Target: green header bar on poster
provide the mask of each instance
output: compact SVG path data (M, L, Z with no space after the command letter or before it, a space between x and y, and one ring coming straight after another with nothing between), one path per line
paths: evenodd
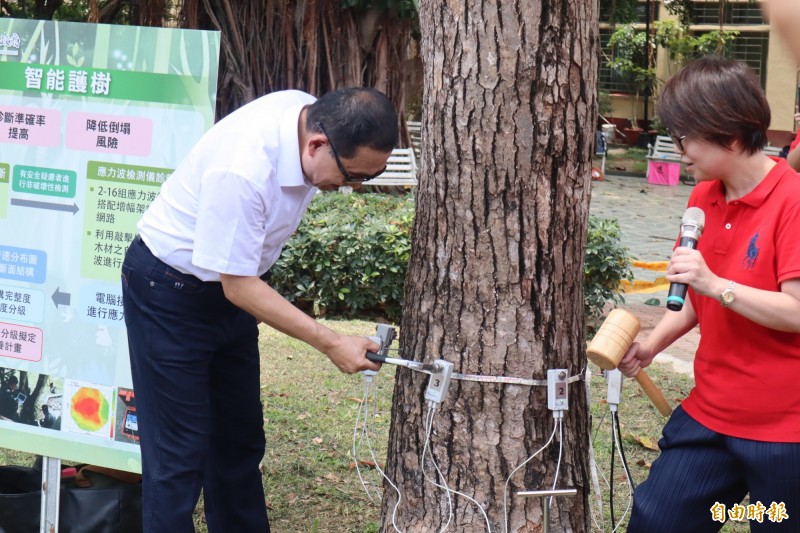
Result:
M185 76L107 69L96 69L79 67L30 64L10 62L0 62L0 90L20 91L26 93L44 93L78 97L95 97L120 101L126 100L169 104L192 105L193 101L192 88L198 86L190 76Z

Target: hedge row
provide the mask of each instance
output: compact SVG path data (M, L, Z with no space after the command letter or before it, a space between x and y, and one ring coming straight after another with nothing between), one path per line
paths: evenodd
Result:
M292 302L314 315L361 316L382 315L392 321L399 321L403 299L403 287L411 246L410 234L414 213L414 200L412 195L398 196L368 194L321 194L314 199L299 229L288 243L273 270L272 285ZM584 289L585 311L589 319L599 317L605 302L622 300L616 290L621 279L631 277L626 249L621 245L617 221L590 217L584 272Z
M398 196L374 194L319 194L312 202L298 230L288 243L273 270L272 286L298 306L316 315L335 315L346 316L380 314L393 321L399 320L403 298L403 287L411 246L410 233L414 215L414 196Z

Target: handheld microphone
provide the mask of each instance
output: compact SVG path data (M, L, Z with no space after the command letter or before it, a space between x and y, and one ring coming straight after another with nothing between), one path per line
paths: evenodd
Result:
M690 207L685 212L682 218L680 240L679 246L695 249L704 228L705 219L705 215L701 208L694 207ZM680 311L684 305L688 286L683 283L671 283L667 299L667 309L674 311Z

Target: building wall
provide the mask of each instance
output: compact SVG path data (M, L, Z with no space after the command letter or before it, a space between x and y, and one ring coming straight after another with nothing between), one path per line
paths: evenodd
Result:
M793 56L784 45L779 36L771 31L769 46L767 70L767 82L766 93L772 113L772 121L770 135L772 144L782 146L789 143L794 136L795 127L794 118L797 104L796 98L798 79L796 64Z
M767 33L769 42L766 62L765 91L772 113L772 122L770 130L770 140L772 145L781 146L789 143L794 137L796 129L794 121L798 82L800 78L795 60L784 45L779 35L766 24L751 25L724 25L725 30L740 30L740 37L750 34ZM612 115L615 123L623 123L632 116L631 108L633 97L629 95L612 93ZM680 68L670 60L666 51L659 48L656 57L656 70L658 79L666 81ZM666 20L673 18L663 5L659 5L658 20ZM719 25L697 25L690 29L700 31L719 30ZM653 120L655 113L656 97L650 97L648 118ZM640 95L636 116L643 120L643 99ZM608 26L601 23L601 28Z

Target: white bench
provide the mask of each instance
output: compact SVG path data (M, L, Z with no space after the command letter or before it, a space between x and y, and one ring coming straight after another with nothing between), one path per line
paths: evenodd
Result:
M648 143L648 155L645 157L649 160L667 161L680 163L681 154L676 148L670 136L657 135L655 146ZM779 157L782 150L780 147L772 146L764 146L763 151L766 155L774 157ZM648 176L650 169L648 164L647 172Z
M646 159L652 159L674 161L680 161L680 154L676 149L670 136L657 136L655 145L648 144L649 152ZM767 156L779 157L782 150L782 147L772 146L764 146L763 151Z
M387 162L387 168L382 174L371 180L364 182L365 186L403 186L416 187L418 183L417 178L417 165L414 150L410 148L396 148L392 152Z
M407 126L412 146L414 150L417 161L421 156L421 122L415 121L407 121Z
M655 145L653 145L648 143L648 152L647 159L658 160L665 160L675 162L680 162L681 154L676 148L670 136L657 135Z

